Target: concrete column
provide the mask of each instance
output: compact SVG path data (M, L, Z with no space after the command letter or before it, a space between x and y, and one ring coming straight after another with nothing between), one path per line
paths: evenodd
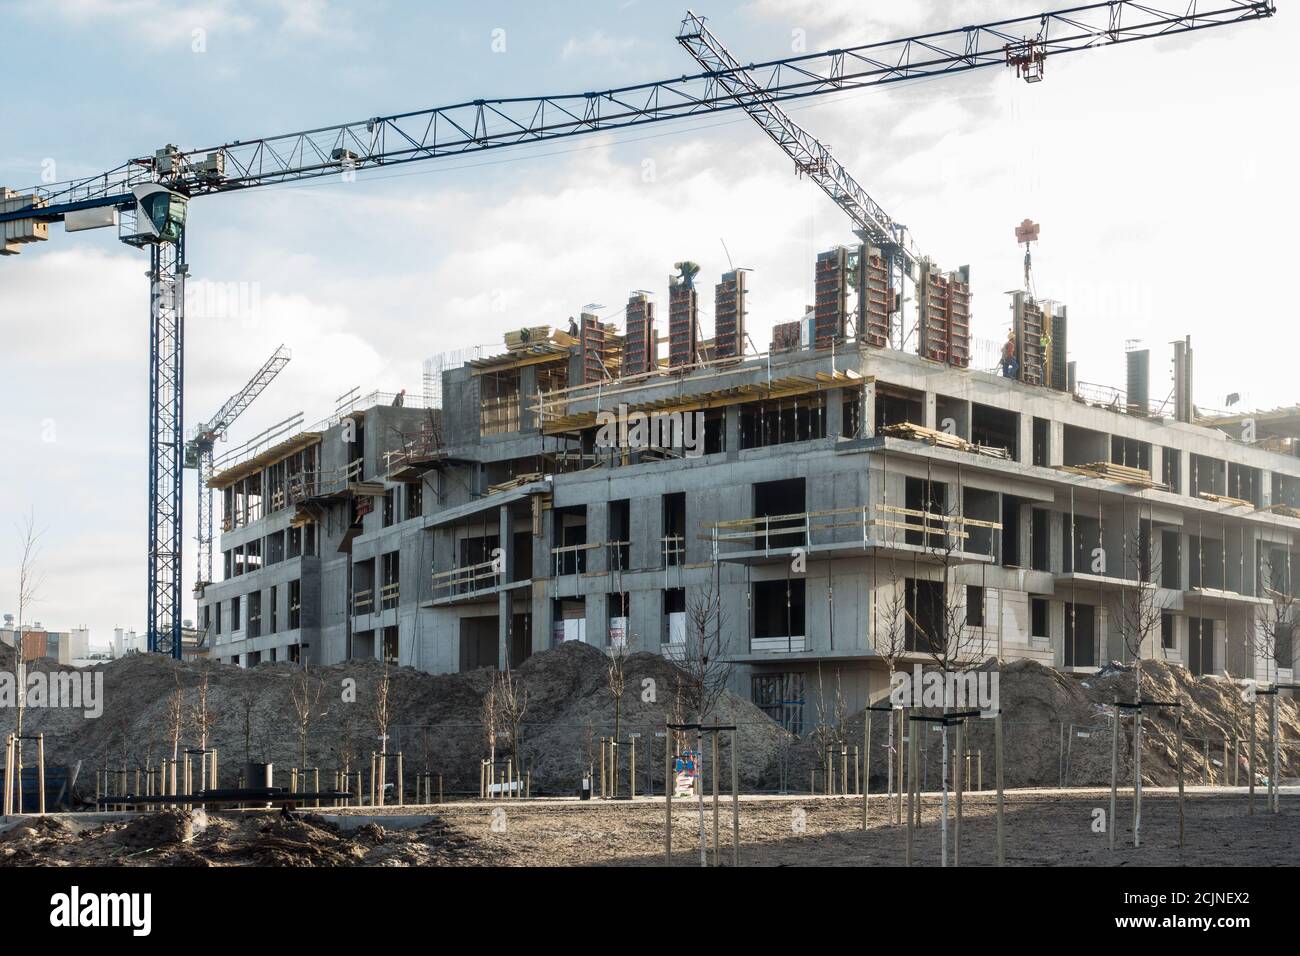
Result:
M1018 418L1018 450L1017 460L1023 464L1033 465L1033 455L1034 415L1027 413L1021 413Z
M875 437L876 415L876 385L874 381L864 382L862 389L860 415L862 424L861 433L863 437Z
M931 429L937 429L937 394L931 391L924 392L924 427Z
M1064 423L1054 420L1049 420L1049 438L1048 461L1049 466L1055 467L1064 463Z
M843 412L842 407L843 397L841 389L829 389L825 396L826 434L827 438L833 441L839 438L843 432Z
M535 366L525 366L520 369L520 421L521 431L526 432L535 427L536 414L532 411L532 405L537 401L537 379Z
M726 453L731 457L740 451L740 405L731 405L724 408L724 444Z
M586 511L586 539L588 543L602 543L609 540L609 506L607 502L594 501L588 504ZM587 551L584 559L586 571L609 571L608 550L602 547Z

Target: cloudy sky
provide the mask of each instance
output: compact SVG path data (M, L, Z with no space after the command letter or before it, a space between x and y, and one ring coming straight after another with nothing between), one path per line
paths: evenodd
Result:
M976 336L1001 341L1009 324L1006 291L1020 285L1021 258L1012 228L1026 216L1043 224L1034 264L1039 295L1068 302L1080 380L1122 386L1124 342L1140 338L1153 348L1153 396L1164 398L1171 339L1193 335L1198 403L1219 408L1230 391L1259 408L1294 402L1295 304L1287 276L1300 258L1297 242L1295 15L1286 0L1275 19L1049 60L1046 82L1028 87L1001 69L808 101L792 110L943 267L972 266ZM186 427L211 414L283 342L294 351L290 366L236 426L229 448L298 410L317 421L348 388L420 391L422 357L499 341L505 329L562 322L588 302L618 309L632 289L664 290L674 260L698 260L706 280L733 264L752 268L751 336L764 344L770 324L799 316L810 298L815 253L852 238L846 218L741 114L677 123L381 173L200 199L191 206L188 257L197 283L241 283L240 309L198 296L187 326ZM14 188L97 173L171 142L191 149L476 98L577 92L692 73L694 64L674 41L683 10L660 2L439 5L321 0L0 0L9 94L0 103L0 183ZM33 509L42 528L45 586L34 616L52 628L89 625L96 640L144 623L148 321L144 255L117 242L111 230L67 235L55 225L49 242L0 261L0 348L7 408L0 421L0 613L14 611L19 517ZM742 62L782 57L801 41L810 52L1041 11L1048 0L754 0L699 8ZM194 533L193 483L187 479L187 547Z

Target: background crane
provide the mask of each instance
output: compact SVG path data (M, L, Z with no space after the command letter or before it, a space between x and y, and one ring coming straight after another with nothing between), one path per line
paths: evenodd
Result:
M186 275L185 236L188 201L195 197L642 125L933 76L1008 64L1027 80L1040 79L1048 56L1267 18L1276 12L1272 0L1181 0L1177 10L1165 11L1130 0L1112 0L1048 13L740 66L720 62L703 73L597 92L473 101L189 151L171 145L92 177L13 192L0 188L0 255L17 254L25 243L47 239L49 223L63 221L67 231L117 226L121 240L150 251L150 360L148 594L147 634L150 649L180 656L180 613L184 292ZM866 229L880 229L903 250L899 229L851 178L837 173L820 183L843 208L856 207ZM793 137L815 162L836 170L834 159L800 137Z
M196 597L204 586L213 582L213 497L209 482L212 476L215 443L223 438L228 429L274 379L291 359L291 352L283 343L254 375L243 388L230 397L211 419L195 428L185 446L184 467L196 470L198 515L196 539L197 543L197 578L195 586Z

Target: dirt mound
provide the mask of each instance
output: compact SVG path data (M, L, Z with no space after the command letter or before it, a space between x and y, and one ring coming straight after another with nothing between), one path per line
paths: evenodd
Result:
M1004 780L1006 788L1110 785L1113 700L1130 703L1134 698L1134 666L1112 662L1093 675L1082 677L1066 674L1031 660L1006 661L998 674L1004 733ZM1179 709L1149 706L1143 710L1143 780L1160 786L1177 784L1177 713L1183 719L1185 782L1232 783L1234 754L1247 752L1250 735L1250 710L1237 683L1220 676L1197 677L1181 666L1162 661L1142 662L1143 701L1181 702ZM865 711L845 717L839 729L811 730L790 750L789 787L807 790L814 768L818 773L818 790L824 788L825 747L848 746L848 773L853 774L853 749L862 747ZM965 746L969 755L969 786L993 787L995 744L993 720L972 720L967 723ZM942 732L937 723L918 723L919 770L925 790L940 786L943 749ZM892 739L887 713L872 712L871 778L874 793L888 783L886 760L898 735L896 718ZM1119 781L1132 781L1133 710L1123 711L1117 757ZM1300 738L1300 710L1293 699L1278 697L1279 735L1284 742ZM1258 772L1267 773L1268 697L1261 696L1257 705ZM1282 780L1300 774L1300 755L1294 746L1279 748ZM949 753L956 752L956 734L949 729ZM913 712L932 717L942 711L923 708ZM838 778L844 764L836 755L833 766ZM982 670L996 670L996 662L989 660ZM1245 784L1247 775L1243 768L1236 779ZM1223 741L1228 741L1228 758L1225 763Z
M72 767L80 762L78 790L93 796L95 768L128 769L128 788L135 789L134 769L172 756L167 701L178 686L187 700L180 748L196 747L196 688L205 673L209 680L209 708L216 716L207 745L218 750L220 786L234 786L247 760L273 762L278 785L287 783L287 769L304 764L292 697L297 665L267 662L248 669L208 662L178 662L156 655L134 655L90 669L102 674L104 714L97 719L67 708L28 709L24 731L45 734L47 763ZM534 794L575 793L585 766L599 761L598 739L614 733L614 704L606 682L606 655L594 646L571 642L531 656L514 672L529 700L521 732L520 755L531 771ZM478 761L487 753L481 722L482 701L494 677L490 669L438 676L405 667L387 669L391 682L388 752L403 752L408 795L418 771L442 775L445 795L478 791ZM305 766L320 768L321 788L332 787L334 769L345 764L368 775L371 751L381 749L371 708L386 667L374 660L310 669L323 688L308 727ZM640 778L650 769L662 780L662 740L658 742L653 764L646 748L672 709L676 670L658 654L636 653L629 660L618 735L639 734L637 761ZM738 726L742 782L749 787L771 786L775 778L776 757L790 738L758 708L728 692L719 703L718 719ZM395 761L388 761L389 781L396 779ZM37 661L32 669L50 669L52 661Z
M137 849L161 847L189 842L193 839L196 827L196 817L199 817L199 830L206 826L206 815L201 811L189 811L178 808L166 808L158 812L134 818L115 834L117 840L124 846Z

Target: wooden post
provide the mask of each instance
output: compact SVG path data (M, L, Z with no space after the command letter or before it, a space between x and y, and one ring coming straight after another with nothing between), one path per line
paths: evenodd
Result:
M673 766L672 755L672 731L666 728L665 739L665 812L666 816L665 835L665 863L671 863L672 839L672 804L674 784L672 777Z
M211 784L214 789L219 788L218 779L218 752L216 748L211 749L211 774L210 776Z
M1002 716L1000 710L995 717L995 773L997 793L996 797L997 819L997 848L996 861L998 866L1005 866L1004 821L1004 786L1003 763L1003 731Z
M1250 745L1248 753L1248 784L1249 788L1248 801L1248 815L1254 815L1255 785L1255 756L1257 744L1257 710L1255 697L1253 693L1250 703L1251 732L1250 737Z
M45 734L37 734L36 739L36 805L41 816L45 817ZM1277 717L1277 708L1274 708L1274 718ZM1277 726L1277 719L1274 719L1273 726Z
M855 744L852 750L853 760L853 769L852 778L853 786L852 791L854 795L861 795L862 791L862 787L860 761L860 747Z
M386 767L387 755L386 750L387 740L384 740L385 750L379 752L377 756L378 777L379 775L378 784L376 790L379 806L385 806L385 792L387 780L387 765Z
M397 775L396 790L397 788L396 800L399 807L404 805L404 776L403 755L400 750L397 754L397 765L396 769Z
M733 835L733 867L738 868L740 864L740 842L738 796L739 796L738 775L739 757L738 753L737 732L733 729L730 733L730 738L732 754L732 783Z
M629 766L629 791L630 799L635 799L636 781L636 736L630 737Z
M714 868L720 866L720 837L719 814L719 776L720 772L718 731L714 730L711 735L712 739L712 774L713 832L713 862Z
M1184 744L1181 699L1176 720L1177 767L1178 779L1178 803L1179 845L1181 850L1185 844L1185 804L1184 781Z
M863 829L867 831L869 824L870 762L871 746L871 710L867 708L864 712L864 772L862 776L863 810Z
M443 779L441 773L438 776L438 802L440 805L443 801Z
M1209 741L1208 736L1204 739L1203 746L1203 759L1204 763L1203 780L1203 785L1209 786L1211 781L1210 773Z
M4 768L5 774L3 800L3 815L7 817L12 814L12 776L13 754L13 734L6 734L6 740L5 763ZM99 788L99 773L96 769L96 800L97 806L100 795Z
M372 807L376 805L376 780L377 758L376 753L372 751L371 760L370 783L370 798L369 802Z
M895 815L895 824L902 824L904 775L904 750L905 746L904 737L906 708L900 708L897 712L898 731L897 736L898 745L897 756L897 769L895 802L896 806Z
M530 799L531 795L531 769L528 769L525 773L525 780L524 799Z
M606 778L606 744L607 738L602 736L600 739L600 795L603 800L607 795Z
M1271 802L1271 812L1275 814L1280 813L1280 794L1278 777L1280 773L1280 764L1278 722L1278 694L1275 686L1270 699L1271 768L1269 775Z
M1228 742L1225 736L1223 743L1223 755L1221 785L1226 785L1229 762L1229 751Z
M963 803L963 789L966 772L966 767L964 759L958 759L956 778L954 842L954 866L960 867L961 834ZM964 755L965 732L965 723L963 719L956 724L956 751L959 756Z
M910 867L913 863L915 816L915 810L917 799L916 789L917 771L917 749L914 739L915 727L912 721L908 726L907 742L908 758L908 768L907 781L908 791L905 865Z
M1114 712L1112 730L1111 767L1111 791L1109 809L1108 827L1109 849L1113 852L1115 845L1115 837L1117 805L1118 742L1120 731L1120 710L1118 702L1118 695L1115 695L1113 708Z
M320 792L320 773L319 768L313 768L313 789L318 795ZM319 808L321 804L319 796L317 796L315 800L315 807Z
M841 778L841 792L844 796L848 796L851 792L848 779L848 756L846 743L841 743Z

